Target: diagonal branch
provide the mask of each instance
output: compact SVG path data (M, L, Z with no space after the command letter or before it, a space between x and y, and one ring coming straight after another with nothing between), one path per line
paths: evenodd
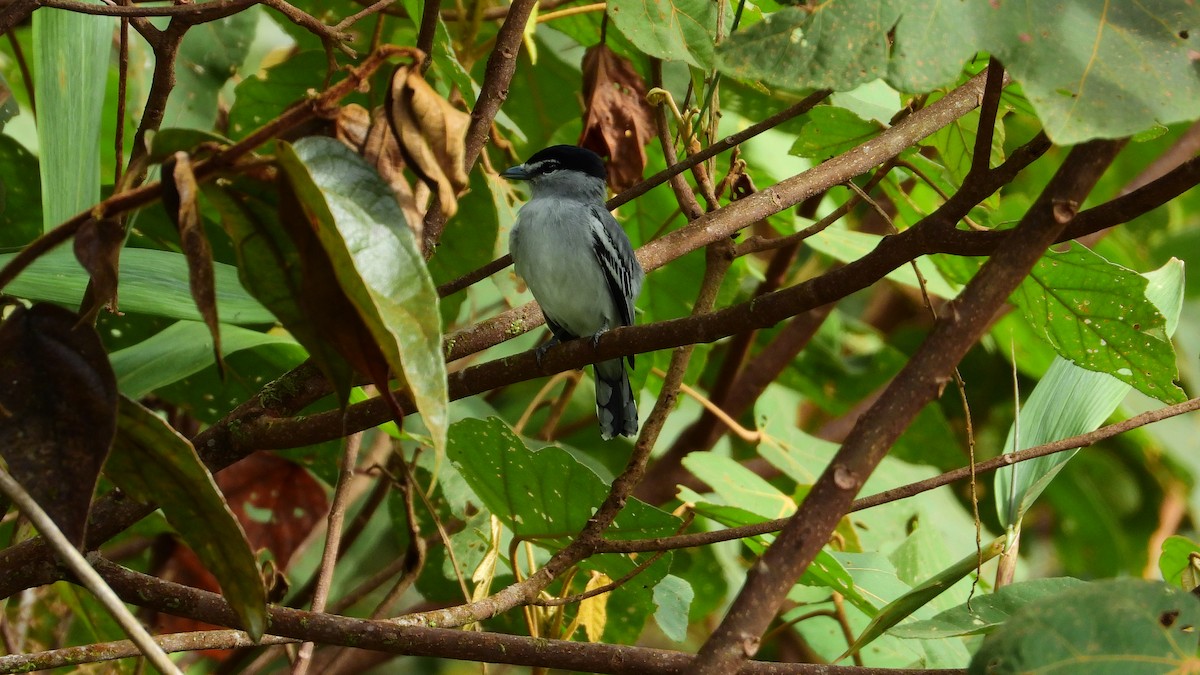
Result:
M759 639L776 614L791 587L822 548L860 488L916 414L942 391L958 362L988 326L991 317L1076 214L1080 204L1123 146L1123 141L1095 141L1074 148L1011 237L994 254L935 325L925 343L855 427L796 512L768 550L751 569L744 586L723 621L698 652L697 662L688 672L703 675L733 672L758 650Z

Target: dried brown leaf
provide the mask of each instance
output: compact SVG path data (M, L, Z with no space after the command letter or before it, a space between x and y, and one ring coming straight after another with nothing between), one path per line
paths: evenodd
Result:
M394 73L388 90L386 112L390 126L399 143L400 150L408 165L435 194L444 215L448 218L457 212L457 197L468 187L469 179L464 167L465 147L465 134L470 121L470 115L458 109L434 90L422 77L419 71L410 66L399 66Z
M189 154L180 150L169 160L163 164L163 202L178 231L182 250L188 263L190 290L198 309L212 336L215 361L220 375L224 377L225 368L221 347L219 321L215 293L215 280L211 248L199 216L198 185L193 172Z
M96 482L115 435L118 397L115 376L98 334L90 324L80 324L77 314L55 305L41 303L27 309L19 305L0 326L0 424L0 451L10 472L41 505L71 542L81 548L85 539L88 513Z
M586 107L580 145L608 158L608 182L613 191L620 192L631 187L642 179L647 159L645 145L650 142L654 134L652 110L645 101L646 89L644 81L629 62L602 44L588 48L583 58L584 98Z
M343 107L335 124L335 137L358 153L379 172L392 190L405 216L406 222L418 243L424 242L423 232L424 216L429 195L419 201L403 172L405 164L396 136L392 132L383 108L377 108L371 113L356 103Z
M81 305L79 322L94 325L99 310L104 307L114 314L118 313L117 304L119 257L124 243L125 235L122 225L115 219L93 219L88 220L81 226L74 239L74 255L89 275L90 279Z

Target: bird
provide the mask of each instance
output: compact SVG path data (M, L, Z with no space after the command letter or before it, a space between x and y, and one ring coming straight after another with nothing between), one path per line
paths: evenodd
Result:
M612 328L634 325L634 307L641 290L645 274L626 233L605 206L607 177L604 161L592 151L572 145L555 145L538 151L524 163L503 171L502 178L529 182L532 198L520 208L510 233L509 246L517 274L522 277L541 308L553 337L535 352L539 362L547 349L566 340L590 337L595 345L602 334ZM622 358L594 363L597 416L602 439L636 436L639 424L636 402ZM631 369L636 359L627 357Z

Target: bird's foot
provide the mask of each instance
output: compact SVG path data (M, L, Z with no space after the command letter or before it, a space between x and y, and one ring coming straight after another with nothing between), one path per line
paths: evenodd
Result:
M608 331L608 327L605 326L595 332L591 337L591 341L593 348L597 348L601 337Z
M544 355L551 348L561 343L557 337L552 336L551 339L539 346L535 350L535 357L538 367L541 368Z

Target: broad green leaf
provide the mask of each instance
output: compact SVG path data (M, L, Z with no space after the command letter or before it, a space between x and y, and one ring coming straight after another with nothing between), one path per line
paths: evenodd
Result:
M37 158L11 137L0 134L0 250L13 250L28 243L42 233L42 214L41 191Z
M259 19L259 10L253 8L238 12L226 17L192 26L187 32L179 47L175 68L176 82L168 102L163 121L166 126L206 129L212 129L217 118L219 94L228 80L235 75L248 54Z
M450 426L446 454L482 503L514 533L551 552L563 548L577 535L609 492L607 483L561 448L552 446L531 452L502 420L467 418ZM609 602L624 611L609 613L604 640L634 640L645 621L655 610L650 589L668 573L671 555L666 556L614 591ZM658 537L675 533L680 524L679 518L631 498L604 536L611 539ZM623 578L645 559L640 556L605 554L590 558L580 567L599 571L614 579Z
M806 245L841 262L851 262L860 258L871 252L883 238L877 235L853 231L834 226L827 228L805 240ZM949 299L955 297L958 291L951 286L927 257L917 258L917 266L926 281L926 287L930 294ZM916 288L920 287L917 277L910 265L903 265L887 275L888 279Z
M664 59L685 62L690 65L706 69L712 67L718 11L726 11L726 3L714 3L703 0L614 0L608 4L608 15L618 29L636 46L648 55Z
M132 399L138 399L156 389L184 378L214 364L211 335L203 322L181 320L143 342L109 354L121 393ZM221 328L222 340L222 351L224 355L266 344L296 344L295 340L287 336L260 332L224 324Z
M694 597L694 591L688 582L674 575L668 575L654 588L653 597L657 609L654 616L659 627L668 638L676 642L686 641L689 609Z
M1200 622L1200 601L1190 594L1162 583L1130 579L1120 579L1088 583L1025 605L987 639L971 661L969 672L973 675L1002 675L1037 672L1085 672L1091 675L1134 675L1185 672L1195 663L1200 637L1195 628Z
M447 424L448 392L436 293L433 282L392 191L375 170L341 142L325 137L308 137L291 146L279 144L281 162L301 198L311 206L319 199L325 207L316 211L323 222L317 233L333 263L338 281L362 317L395 374L403 374L437 451L444 450Z
M1026 318L1055 348L1059 354L1081 368L1104 373L1129 384L1148 395L1168 403L1179 403L1187 398L1173 382L1177 375L1174 350L1164 330L1166 323L1154 300L1147 297L1147 279L1135 272L1111 263L1088 249L1075 244L1065 253L1047 252L1014 293L1012 299L1022 310ZM1179 280L1182 285L1182 267L1180 263Z
M768 520L789 516L796 510L796 504L789 496L782 493L765 480L728 457L710 452L696 452L684 457L683 464L693 475L706 483L730 505L746 510Z
M130 248L122 252L120 261L119 306L122 311L189 320L201 320L190 293L186 259L182 254L169 251ZM5 292L27 299L48 301L72 306L77 304L88 281L87 275L69 251L57 250L38 259L5 288ZM244 290L237 279L237 270L229 265L214 263L215 282L218 310L223 321L230 324L254 324L275 323L275 317ZM14 255L0 255L0 265L7 264Z
M1095 430L1108 418L1129 392L1130 386L1106 373L1085 370L1058 356L1021 408L1019 423L1011 426L1003 448L1004 452L1009 453ZM1076 451L1070 451L1039 458L1000 469L994 479L997 508L1001 524L1010 527L1017 525L1030 506ZM1183 297L1183 264L1177 260L1168 263L1158 270L1139 278L1144 283L1149 280L1144 292L1153 314L1141 309L1142 321L1153 322L1169 336L1176 327ZM1090 314L1084 318L1105 316L1104 308L1117 309L1118 321L1122 311L1132 313L1134 304L1129 295L1116 299L1102 294L1093 296L1095 302L1085 305L1081 299L1071 306L1088 307ZM1105 263L1081 269L1102 273L1116 274L1127 286L1141 286L1137 281L1126 280L1124 269Z
M41 184L47 188L42 192L43 230L49 230L100 200L100 129L107 69L116 21L58 9L43 8L33 12L33 69L38 113L37 120Z
M236 98L229 111L228 134L233 140L240 140L256 129L277 116L292 104L303 99L314 87L314 73L323 73L328 64L323 51L306 51L295 55L273 66L262 73L245 79L235 88Z
M973 552L950 567L911 589L882 608L856 640L838 660L845 658L859 651L898 623L921 609L926 607L939 595L959 581L978 569L980 565L1003 552L1005 538L1001 537L984 546L982 552Z
M1172 535L1163 542L1159 563L1159 569L1165 581L1184 590L1190 591L1197 586L1197 571L1192 560L1193 555L1200 555L1200 545L1184 536Z
M581 530L608 493L608 486L593 472L559 448L552 446L533 452L498 418L483 420L467 418L452 425L447 447L448 457L486 507L502 519L513 532L551 550L563 547ZM637 500L631 500L605 536L615 539L653 537L671 535L680 524L677 518ZM633 561L625 555L607 554L596 558L610 561L606 573L615 580L634 568Z
M931 619L915 621L891 628L887 633L904 638L933 639L989 633L1005 623L1014 613L1027 604L1086 583L1070 577L1055 578L1030 580L1001 587L995 593L975 596L971 601L940 613Z
M266 627L266 594L253 552L242 529L192 445L151 411L126 398L121 398L117 425L117 440L105 466L105 474L130 497L147 504L157 504L182 538L220 583L225 598L234 609L252 639L259 639Z
M823 160L837 155L868 140L878 134L884 127L878 122L862 119L852 111L839 107L825 105L814 108L808 113L801 117L802 126L789 153L802 157Z
M965 61L981 50L996 56L1019 83L1055 144L1070 145L1095 137L1117 138L1140 132L1157 125L1195 119L1200 111L1194 103L1200 95L1200 82L1190 55L1197 50L1195 29L1200 23L1200 7L1187 0L1154 0L1147 2L1111 2L1104 0L1047 0L1040 2L1014 2L910 0L895 31L895 48L888 81L902 90L918 92L949 84L957 78Z
M883 77L888 67L888 33L895 24L904 5L893 0L841 0L808 7L789 7L765 16L762 21L731 36L718 51L718 65L724 73L743 80L756 80L790 89L820 89L850 90L860 84Z

